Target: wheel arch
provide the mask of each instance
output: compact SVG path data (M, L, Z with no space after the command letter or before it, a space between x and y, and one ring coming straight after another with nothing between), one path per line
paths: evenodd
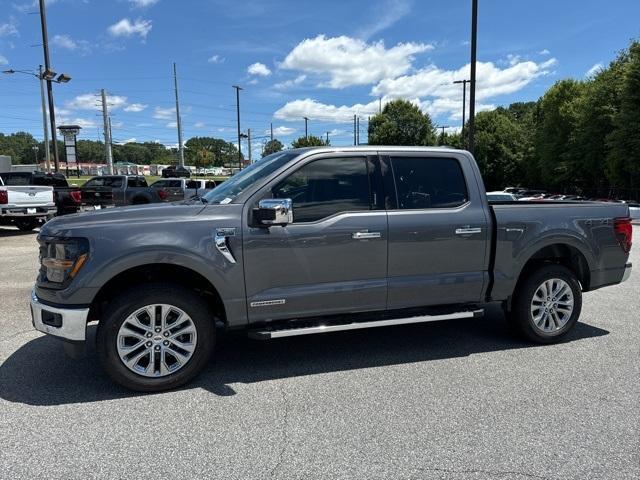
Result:
M160 281L170 283L175 283L192 289L204 296L207 302L212 308L216 315L223 323L227 324L227 317L224 303L216 287L205 277L193 269L180 265L165 263L141 264L124 270L116 274L101 286L90 305L88 320L99 320L110 299L122 292L141 284Z

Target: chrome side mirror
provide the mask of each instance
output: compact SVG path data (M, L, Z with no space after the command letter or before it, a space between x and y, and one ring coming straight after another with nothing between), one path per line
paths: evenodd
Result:
M264 199L259 202L257 214L258 220L262 225L277 225L284 226L293 222L293 208L291 199Z

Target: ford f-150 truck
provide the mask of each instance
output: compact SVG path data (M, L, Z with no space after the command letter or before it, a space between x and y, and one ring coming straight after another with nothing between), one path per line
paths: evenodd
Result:
M14 225L22 231L29 231L34 229L43 221L52 216L56 213L56 206L54 202L54 195L53 188L49 186L36 186L13 181L7 176L11 174L0 173L0 225ZM7 184L3 181L6 176Z
M488 202L479 169L470 153L441 147L326 147L288 150L264 157L197 200L150 205L57 218L47 223L39 235L41 266L31 300L34 328L80 346L86 340L87 322L98 321L97 352L105 371L117 382L136 391L157 391L183 385L204 368L213 350L217 327L246 330L251 338L264 339L402 324L481 317L484 305L497 301L520 332L534 343L559 342L579 320L583 292L621 283L630 275L631 222L626 204L575 202Z
M195 179L186 179L182 178L168 179L163 178L151 184L151 188L160 189L166 193L166 201L176 201L190 198L194 196L203 196L216 186L216 182L213 180Z
M99 176L89 179L81 188L82 205L80 210L91 210L114 206L136 205L160 202L166 200L166 193L162 190L149 187L144 176L111 175L109 176Z

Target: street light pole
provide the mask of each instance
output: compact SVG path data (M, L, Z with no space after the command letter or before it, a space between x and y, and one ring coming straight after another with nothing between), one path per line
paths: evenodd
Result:
M48 130L47 121L47 112L45 98L45 90L43 76L43 72L42 65L40 65L38 77L40 86L41 98L41 103L43 126L44 139L45 161L47 174L51 172L50 155L50 150Z
M465 142L465 138L464 133L465 124L466 118L465 120L466 108L466 84L470 82L470 80L466 79L462 79L464 80L459 80L452 82L455 84L462 84L463 86L463 95L462 118L462 123L461 136L464 147Z
M478 0L472 0L472 14L471 37L471 41L470 90L469 124L468 150L473 154L475 146L475 104L476 82L476 68L477 46L477 18Z
M234 89L236 89L236 96L237 118L237 124L238 146L238 161L239 169L242 169L241 141L240 118L240 108L239 93L242 88L238 86L233 86Z
M45 66L45 70L47 91L50 122L50 128L52 140L54 160L54 169L57 174L59 171L59 158L57 146L57 141L54 100L53 98L52 81L49 75L51 71L50 64L46 18L45 0L39 0L39 4L41 24L41 30L43 42L43 46Z
M309 138L308 137L308 117L303 117L305 122L305 139Z
M179 160L180 167L184 167L184 148L182 136L182 129L180 112L179 107L178 86L176 68L176 64L174 61L173 65L174 87L175 92L176 112L176 122L178 133Z

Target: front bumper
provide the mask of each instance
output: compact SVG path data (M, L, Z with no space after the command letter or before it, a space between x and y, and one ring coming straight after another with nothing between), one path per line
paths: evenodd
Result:
M89 312L89 308L60 308L47 305L41 302L32 290L30 302L33 326L38 331L71 341L85 341L86 335L87 320Z
M630 276L631 275L632 265L631 263L627 263L625 266L625 268L623 276L621 282L625 282Z

